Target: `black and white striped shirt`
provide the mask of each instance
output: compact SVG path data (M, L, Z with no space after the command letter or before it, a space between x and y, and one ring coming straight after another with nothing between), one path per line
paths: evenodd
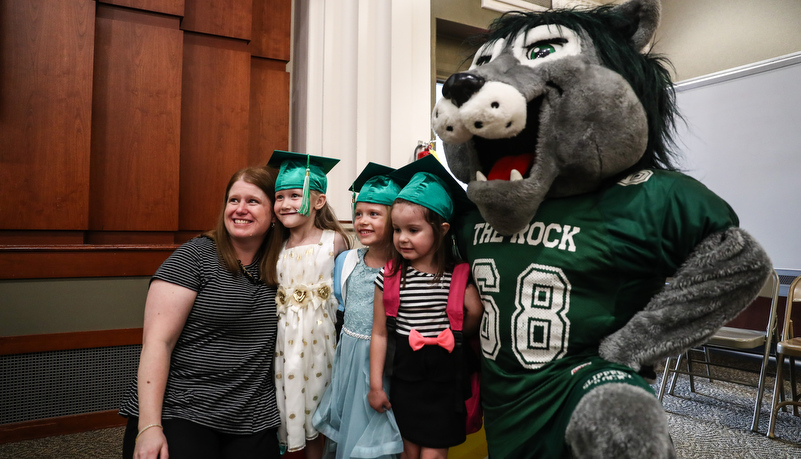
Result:
M405 284L401 282L400 297L400 305L396 321L398 334L408 335L413 327L424 337L434 337L450 326L447 314L447 302L452 272L446 272L436 283L432 282L435 274L421 272L409 266L406 271ZM384 269L382 267L374 283L383 291Z
M254 282L244 275L234 275L227 270L217 256L215 244L211 239L201 237L190 240L175 251L159 268L153 278L163 280L197 292L197 296L171 357L169 376L164 398L162 419L178 418L192 421L225 433L249 434L280 425L273 376L273 364L277 325L275 288ZM138 398L135 379L120 410L121 415L138 416ZM245 268L256 277L259 271L259 260Z

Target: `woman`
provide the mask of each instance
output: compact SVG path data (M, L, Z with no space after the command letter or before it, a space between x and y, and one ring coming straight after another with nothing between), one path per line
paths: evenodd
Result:
M276 334L275 288L277 255L280 250L280 231L272 230L274 223L273 204L275 173L264 168L245 168L233 174L226 189L224 205L215 229L182 245L158 269L151 282L145 306L143 343L137 379L129 390L120 412L129 418L123 442L123 458L249 458L280 457L276 430L280 423L272 375Z

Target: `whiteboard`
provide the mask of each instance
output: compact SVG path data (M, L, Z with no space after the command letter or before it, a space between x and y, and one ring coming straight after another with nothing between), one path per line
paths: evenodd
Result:
M740 217L740 226L754 236L764 247L776 268L801 268L801 52L679 83L675 85L677 105L686 122L678 121L676 141L682 157L678 164L683 171L699 180L729 203Z

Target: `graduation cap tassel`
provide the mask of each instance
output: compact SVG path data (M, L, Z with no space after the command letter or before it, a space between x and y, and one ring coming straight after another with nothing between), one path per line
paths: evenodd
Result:
M352 218L351 222L355 225L355 212L356 200L355 181L351 188L352 192L352 204L351 208L352 212Z
M298 211L301 215L305 216L309 216L310 212L310 170L309 157L307 154L307 161L304 180L302 190L302 196L301 205Z
M455 234L451 234L451 239L452 247L451 245L452 253L452 254L455 260L459 260L460 261L464 260L461 256L457 242Z

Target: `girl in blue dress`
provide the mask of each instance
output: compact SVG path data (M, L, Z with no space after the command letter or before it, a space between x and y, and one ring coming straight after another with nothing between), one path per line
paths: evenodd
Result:
M327 438L325 457L348 458L373 458L396 457L403 449L402 438L391 410L379 413L368 404L367 397L370 387L370 342L373 320L374 281L380 269L388 261L391 251L391 225L389 221L390 207L401 188L386 175L393 169L370 162L356 180L351 190L359 193L355 206L354 228L361 244L367 247L344 252L338 257L334 280L335 294L341 291L340 305L344 305L344 323L337 347L331 384L327 389L313 418L313 426Z

